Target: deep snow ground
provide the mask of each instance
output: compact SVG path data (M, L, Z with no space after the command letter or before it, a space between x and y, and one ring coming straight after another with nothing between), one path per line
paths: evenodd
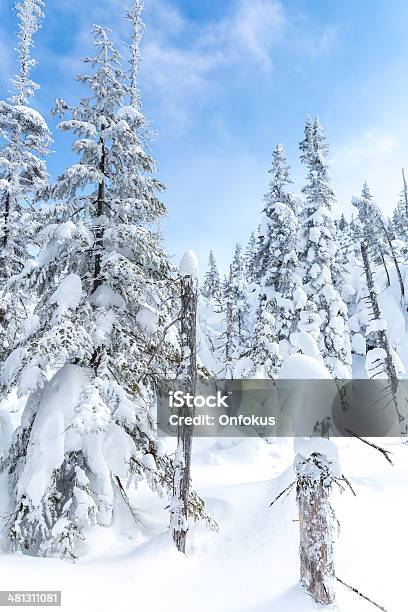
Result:
M167 612L305 612L325 609L313 602L298 582L298 531L294 490L269 507L270 502L294 478L289 466L292 459L292 441L278 440L270 445L258 439L231 440L196 440L195 445L193 479L195 488L205 497L210 512L219 523L220 533L211 533L198 524L190 531L188 555L184 557L176 552L168 535L166 503L141 488L133 500L144 526L138 531L130 519L124 528L123 516L110 529L98 528L90 533L81 558L76 564L54 559L32 558L20 555L0 555L0 589L62 589L62 610L72 612L112 612L116 611ZM406 554L408 547L408 531L406 527L406 508L408 472L408 448L391 439L386 444L393 453L394 467L390 466L379 453L354 440L339 440L342 469L356 491L356 498L349 490L333 492L333 505L341 526L335 551L336 569L338 576L384 606L388 612L405 612ZM347 612L376 610L373 606L338 584L337 603L332 609ZM120 521L121 532L116 526Z

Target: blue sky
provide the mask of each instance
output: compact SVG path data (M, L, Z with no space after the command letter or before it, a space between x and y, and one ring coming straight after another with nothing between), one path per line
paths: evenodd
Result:
M159 164L159 176L168 186L165 198L170 213L162 225L167 246L176 263L187 247L195 250L204 269L210 247L225 270L237 241L246 242L251 230L258 225L263 195L267 189L271 151L278 142L284 144L291 164L297 192L302 186L305 171L298 163L298 146L307 114L319 114L331 146L330 163L338 210L350 211L350 198L367 179L378 202L388 214L396 202L401 185L401 167L408 164L408 89L406 73L408 54L408 3L404 0L205 0L145 0L146 31L143 46L143 70L140 81L144 111L159 134L152 147ZM35 54L40 63L33 76L42 85L34 103L54 128L49 112L56 96L75 103L82 89L71 77L81 69L80 58L89 52L89 33L93 23L111 26L118 41L126 40L127 28L122 16L122 0L61 0L47 3L45 24L37 36ZM9 76L14 72L15 21L11 1L3 0L0 6L0 75L1 97L7 96ZM55 134L55 153L49 157L49 169L54 176L72 159L70 136Z

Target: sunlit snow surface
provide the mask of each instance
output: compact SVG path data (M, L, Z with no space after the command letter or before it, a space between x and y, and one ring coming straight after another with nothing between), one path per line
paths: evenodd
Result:
M142 487L131 500L143 523L142 529L137 529L124 505L118 513L111 528L93 528L81 552L81 559L75 564L54 559L42 559L9 554L0 556L0 573L2 589L62 589L62 611L104 612L140 610L161 611L248 611L299 612L323 609L313 602L298 582L298 523L293 489L269 508L270 501L295 478L289 465L293 457L293 441L282 439L271 445L257 439L197 440L195 444L193 467L193 484L206 499L209 511L220 525L219 534L210 532L198 524L189 532L187 557L176 552L167 531L168 517L164 502ZM405 555L408 544L406 525L406 483L408 479L408 449L389 439L386 447L393 452L394 467L390 466L380 454L357 441L342 440L339 444L341 466L357 493L334 491L332 502L341 525L340 533L335 549L336 571L339 576L393 612L405 611ZM372 606L338 584L336 609L346 612L372 610ZM4 489L0 494L1 513L6 512Z
M185 612L303 612L322 610L299 584L298 533L297 512L293 487L270 508L269 503L293 481L293 440L279 439L269 444L259 439L229 439L195 439L192 467L193 486L205 499L208 511L221 528L217 534L198 524L190 528L186 557L176 552L168 531L168 500L159 498L143 485L131 494L131 502L143 525L138 528L121 498L111 528L97 527L88 532L86 542L79 547L80 560L76 563L9 554L0 554L1 589L62 589L62 611L112 612L116 611ZM386 462L381 454L356 440L341 439L337 441L341 470L357 493L355 497L347 487L342 493L335 485L331 500L340 524L340 531L335 543L335 567L337 575L391 612L406 612L406 553L408 546L406 523L408 468L408 446L389 438L378 442L392 452L393 466ZM392 276L392 287L381 290L380 301L392 344L403 366L408 367L408 347L404 309L400 304L396 282ZM200 311L199 347L201 360L215 370L215 362L208 342L219 333L220 317L203 304ZM335 605L329 609L350 612L373 611L373 606L337 583ZM291 376L293 361L301 360L305 375L311 376L308 363L316 370L324 367L313 359L314 346L305 337L300 339L304 355L292 358L285 366ZM12 430L9 409L17 410L17 400L12 398L0 413L0 442L4 447ZM353 359L353 377L366 377L366 358L362 338L357 337ZM0 479L0 515L6 516L9 510L4 475ZM305 454L308 445L302 442L295 447ZM11 414L15 425L19 414ZM383 279L377 279L378 284L384 288Z

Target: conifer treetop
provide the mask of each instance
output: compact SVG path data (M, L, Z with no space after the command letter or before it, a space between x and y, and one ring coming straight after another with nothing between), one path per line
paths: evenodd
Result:
M144 8L143 0L134 0L133 4L127 11L127 18L130 23L132 28L131 41L129 47L131 55L130 66L130 74L129 78L130 82L130 102L133 107L139 110L141 107L141 99L138 87L138 75L141 61L140 46L144 30L144 24L142 18L142 12Z
M43 0L22 0L16 4L16 12L18 19L18 64L19 70L12 80L12 84L16 92L11 96L10 101L16 105L25 105L34 94L36 90L39 86L30 79L31 70L36 66L36 60L31 57L31 50L34 46L33 37L41 26L41 19L44 17L42 9L44 6Z
M334 201L334 194L330 186L330 180L327 159L329 148L323 128L318 117L313 120L308 116L305 127L304 138L299 144L301 161L308 167L307 180L307 184L302 190L306 197L306 208L315 210L323 205L331 211L331 206Z
M268 216L271 212L271 208L273 208L273 204L278 202L291 205L289 194L286 191L287 186L293 183L289 175L290 165L287 163L285 151L283 145L278 144L275 148L272 154L272 168L268 171L271 176L269 186L269 191L264 197L265 204L264 211Z

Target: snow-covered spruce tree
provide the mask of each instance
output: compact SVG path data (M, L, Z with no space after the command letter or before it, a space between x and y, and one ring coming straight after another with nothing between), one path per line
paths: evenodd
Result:
M42 116L28 105L38 86L30 78L32 69L37 65L31 55L34 35L40 27L43 3L39 0L22 0L15 5L18 21L18 72L12 80L12 94L7 101L0 101L0 274L0 363L4 360L16 338L21 322L25 318L30 307L30 298L16 282L10 287L10 278L21 272L27 259L27 248L35 231L30 215L33 193L47 182L46 166L43 160L51 141L49 130Z
M400 240L405 241L407 240L408 232L408 217L405 204L404 197L400 197L392 215L392 230L395 237Z
M347 229L348 225L347 221L345 218L344 214L342 213L339 220L338 220L337 224L336 224L339 230L344 231Z
M286 192L286 187L292 182L289 176L289 169L282 144L277 146L273 153L273 159L269 192L265 196L264 216L260 227L259 246L260 275L259 279L262 289L263 299L274 301L275 305L272 309L276 312L276 330L279 341L288 344L286 349L289 353L289 339L291 335L297 328L298 319L295 296L297 290L301 285L301 279L298 273L299 264L297 255L298 237L298 221L290 194ZM267 311L271 309L266 306Z
M179 374L185 392L194 396L196 390L197 368L197 274L198 268L196 255L191 251L187 251L183 257L179 269L181 288L181 366ZM194 408L190 408L185 402L178 410L179 422L177 429L177 446L174 463L173 493L170 506L170 524L174 541L178 550L184 553L186 545L186 538L188 530L188 502L189 496L193 429L193 425L186 424L184 418L194 416Z
M334 195L330 186L327 162L328 147L323 130L318 119L313 120L309 118L306 123L304 140L300 144L301 159L307 167L307 181L303 191L305 195L305 206L303 212L302 238L299 256L300 264L303 270L303 283L310 302L314 305L316 315L321 319L320 330L317 339L325 364L335 378L351 378L351 356L347 322L347 308L334 285L334 278L339 275L337 256L338 245L336 239L336 233L331 211ZM313 307L307 307L311 313ZM301 315L301 322L305 317Z
M36 288L41 298L22 341L2 367L2 381L6 388L17 384L20 395L31 392L23 417L1 466L8 469L15 510L9 522L9 535L15 549L26 549L32 553L46 555L54 551L75 557L75 540L81 537L82 527L94 524L111 525L116 497L126 499L134 481L145 478L154 490L172 492L172 465L170 459L161 452L153 434L152 391L158 378L172 376L179 361L176 336L170 334L173 313L169 309L169 264L153 224L166 210L157 195L163 186L151 175L155 168L154 161L141 145L146 125L138 100L121 65L121 58L110 40L108 30L96 26L93 32L94 56L84 59L90 71L78 78L91 92L72 108L60 99L55 112L71 116L58 126L79 135L72 148L81 156L78 163L68 167L53 185L43 191L42 197L52 202L39 214L44 227L38 237L40 249L38 264L26 277L27 285ZM195 496L191 501L190 513L202 515L202 502Z
M274 150L272 156L272 166L269 172L271 176L268 193L264 197L263 219L261 223L258 239L259 243L258 250L258 279L263 281L263 283L273 287L281 265L284 251L279 249L280 244L276 244L276 239L270 219L276 215L276 206L279 204L291 208L291 199L286 187L292 183L289 173L289 168L283 146L278 144Z
M247 281L250 283L255 282L257 278L258 256L257 240L255 236L255 232L251 232L249 240L245 250L245 265Z
M237 244L235 250L233 260L231 266L231 272L229 280L229 290L231 294L233 303L233 311L232 320L236 330L236 334L239 342L244 348L248 339L248 315L249 311L247 285L245 267L245 260L241 245Z
M352 227L352 219L349 224L342 213L341 218L335 221L337 241L339 246L338 253L338 259L343 275L346 275L346 268L349 261L349 257L352 244L355 240Z
M402 173L403 187L400 195L401 213L402 218L402 207L404 211L404 219L401 218L401 221L404 227L405 231L402 235L402 239L407 240L408 214L408 187L405 174L405 170L406 169L402 168Z
M235 250L233 260L230 266L229 276L225 280L223 284L223 297L224 329L220 339L220 348L224 355L224 374L225 378L233 377L236 363L248 348L249 334L249 322L248 318L249 312L248 296L245 263L241 245L237 244Z
M219 300L220 298L221 285L220 278L214 254L211 249L209 256L208 265L208 270L205 275L203 286L201 291L204 296L209 299L214 299Z
M251 342L251 347L247 354L251 360L251 366L245 374L249 377L263 377L273 379L277 377L282 360L279 349L279 343L276 328L276 313L277 311L276 300L267 298L263 293L260 298L258 307L255 316L255 322Z

